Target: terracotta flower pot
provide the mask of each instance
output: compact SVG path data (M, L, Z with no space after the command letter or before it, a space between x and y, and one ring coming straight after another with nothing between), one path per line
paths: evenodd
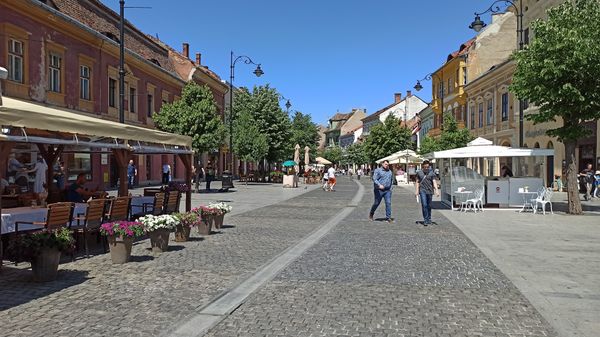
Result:
M150 238L151 248L152 246L152 252L159 253L166 252L168 249L169 237L171 231L166 229L158 229L148 233Z
M60 260L60 256L61 254L59 250L55 248L42 248L40 254L34 258L31 262L34 280L37 282L46 282L55 280L57 276L58 267Z
M213 216L213 220L214 226L216 229L220 229L222 227L224 220L224 218L225 214L220 214L222 215L217 215Z
M183 225L181 224L176 227L175 237L175 241L178 242L185 242L189 240L191 229L189 225Z
M121 237L109 236L108 240L112 263L115 264L120 264L127 263L130 259L133 241L133 237Z
M213 221L213 217L209 215L204 215L201 220L201 224L197 226L198 232L201 235L210 235Z

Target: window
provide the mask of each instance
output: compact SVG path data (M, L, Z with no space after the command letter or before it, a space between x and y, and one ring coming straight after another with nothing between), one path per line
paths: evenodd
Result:
M453 87L451 83L452 83L452 79L450 77L448 80L448 84L447 82L448 85L447 89L449 95L452 91Z
M456 82L455 81L456 85L454 86L458 86L460 85L459 80L460 82L460 69L457 69L456 72L456 78L455 76Z
M529 28L526 28L523 33L523 41L525 45L528 45L530 41L530 32Z
M487 125L492 125L494 121L493 106L493 98L492 100L491 98L487 100Z
M466 85L467 83L467 67L463 67L463 85Z
M116 106L116 80L112 78L109 78L109 93L108 91L109 106L115 108Z
M483 127L483 112L484 106L483 108L483 103L479 103L478 110L478 127Z
M438 98L443 97L444 95L444 85L443 81L442 81L438 83Z
M80 67L80 98L86 100L90 100L90 74L91 72L89 67L87 66L83 65L81 66Z
M49 59L49 91L60 93L61 91L61 66L62 60L60 55L54 54L50 54Z
M23 43L20 41L11 39L9 40L8 57L8 79L16 82L23 83Z
M136 111L137 99L136 88L134 88L130 87L129 92L129 103L130 109L128 110L132 113L135 113Z
M154 108L154 102L153 95L149 94L147 96L147 115L148 117L152 117L153 112Z
M475 129L475 106L470 106L470 127L471 129Z
M502 94L501 111L502 117L502 121L507 121L508 119L508 93L504 93Z

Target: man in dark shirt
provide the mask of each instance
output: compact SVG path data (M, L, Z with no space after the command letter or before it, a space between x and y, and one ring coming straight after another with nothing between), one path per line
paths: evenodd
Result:
M584 181L586 189L586 192L584 197L586 201L591 199L591 193L593 185L594 179L594 172L592 168L592 164L588 163L585 169L579 174L582 178Z
M81 173L77 176L77 180L69 186L67 196L68 201L73 202L79 203L83 203L87 201L94 193L93 191L89 191L84 188L84 184L87 182L85 173Z
M416 186L415 194L418 201L419 200L421 204L424 221L423 224L426 226L431 224L431 209L432 195L440 196L437 184L437 177L433 170L431 170L429 161L425 160L421 166L421 170L417 171Z
M128 182L128 188L131 189L133 188L135 176L137 175L137 170L134 164L134 160L130 160L129 163L127 170Z

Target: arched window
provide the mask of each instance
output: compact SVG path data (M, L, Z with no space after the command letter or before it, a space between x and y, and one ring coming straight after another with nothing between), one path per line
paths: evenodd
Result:
M539 142L536 142L534 146L534 148L540 148Z
M552 141L549 141L547 145L547 148L550 149L554 149Z

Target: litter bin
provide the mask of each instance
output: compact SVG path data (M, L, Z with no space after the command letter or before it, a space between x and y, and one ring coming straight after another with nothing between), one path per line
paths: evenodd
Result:
M233 182L233 178L232 174L228 171L224 171L222 175L222 186L221 190L226 191L230 188L234 188Z

